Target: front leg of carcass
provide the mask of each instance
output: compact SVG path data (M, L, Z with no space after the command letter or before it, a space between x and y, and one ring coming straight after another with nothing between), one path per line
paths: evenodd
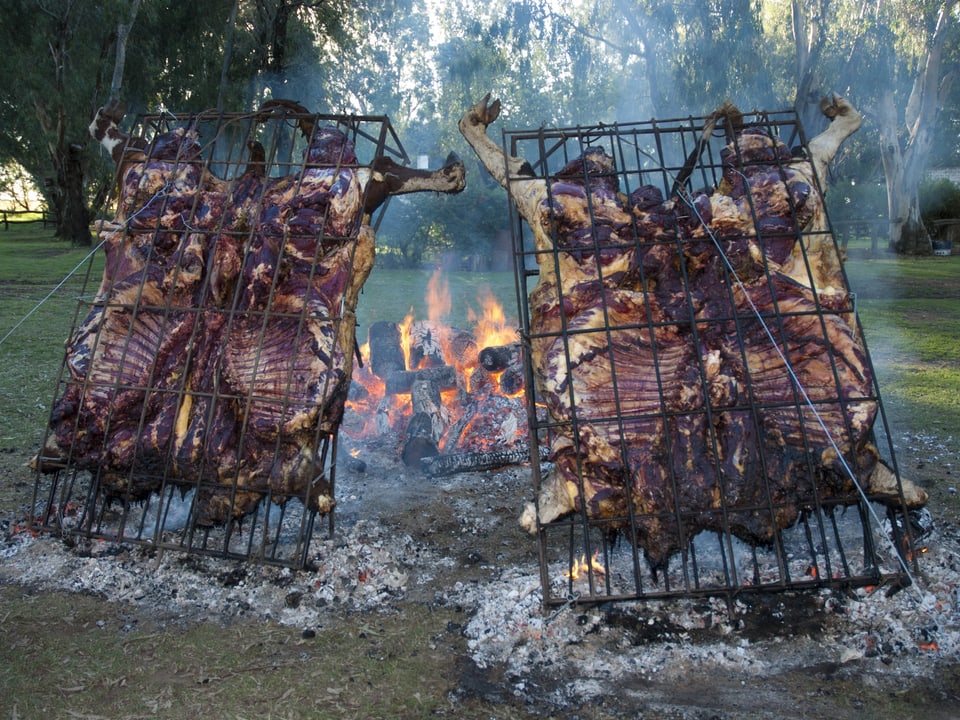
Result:
M821 133L808 142L808 146L810 154L810 158L818 177L823 182L826 176L828 165L835 157L842 143L859 129L863 120L862 116L848 99L835 94L821 100L820 107L822 113L831 120L830 125Z
M500 116L501 104L499 98L491 101L489 93L484 98L468 109L458 124L461 133L474 150L480 161L497 182L508 191L521 216L534 227L537 223L537 209L541 200L546 184L544 180L536 178L529 163L522 158L509 155L502 147L488 137L487 128Z
M371 165L369 184L366 191L364 213L369 216L391 196L419 192L435 192L451 194L459 193L465 188L466 176L464 164L456 154L450 153L442 167L437 170L421 170L400 165L386 156L376 157Z

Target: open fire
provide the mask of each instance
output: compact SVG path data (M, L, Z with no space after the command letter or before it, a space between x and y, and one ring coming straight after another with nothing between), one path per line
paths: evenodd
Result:
M481 310L467 315L473 326L467 331L448 324L451 305L448 283L438 270L430 279L426 295L428 319L417 319L412 309L400 323L380 322L371 325L367 341L358 349L363 363L355 369L341 433L356 443L397 443L397 451L408 466L441 473L519 462L528 456L524 371L516 322L508 319L499 301L487 290L479 299ZM440 469L435 459L441 455L457 459ZM354 446L349 453L356 456L361 448Z

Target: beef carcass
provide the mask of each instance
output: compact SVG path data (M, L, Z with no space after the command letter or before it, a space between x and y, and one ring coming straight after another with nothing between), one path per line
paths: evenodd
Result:
M342 417L355 351L355 309L359 293L374 263L374 239L370 216L390 195L425 190L454 193L464 189L464 167L455 155L438 171L411 170L383 157L361 165L350 137L339 128L318 123L299 105L272 103L258 119L277 116L297 123L306 141L303 162L285 174L268 176L264 147L256 140L248 141L249 160L244 171L228 181L213 174L194 130L181 128L159 133L149 142L128 137L117 129L123 110L114 104L101 109L89 129L117 163L119 196L115 218L99 226L106 257L103 275L90 311L67 342L65 386L52 411L50 437L37 462L40 467L52 460L95 472L105 494L130 500L142 497L168 480L198 487L197 523L220 524L251 512L267 495L279 503L296 496L321 513L331 510L334 500L317 452L323 439L336 433Z
M537 176L526 159L509 155L487 136L487 128L499 115L500 104L487 97L469 109L460 122L460 130L531 229L540 275L529 297L530 353L537 392L551 414L553 470L520 520L529 531L575 510L611 530L626 529L657 569L701 530L727 531L751 543L766 544L814 503L850 503L858 501L856 483L896 504L901 496L871 439L877 405L872 374L852 312L843 309L849 294L835 246L828 233L817 182L844 139L858 128L862 118L846 100L835 96L823 107L834 120L825 132L809 143L810 160L795 159L779 139L760 128L736 126L722 152L723 176L716 189L691 193L678 184L673 198L649 184L622 193L613 157L591 146L553 175ZM926 501L923 491L904 481L904 496L915 506ZM715 114L703 132L706 139L719 116Z

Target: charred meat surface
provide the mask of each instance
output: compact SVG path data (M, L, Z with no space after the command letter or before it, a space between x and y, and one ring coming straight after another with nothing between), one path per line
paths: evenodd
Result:
M438 172L394 168L389 186L358 160L352 139L342 128L303 120L299 105L295 109L306 138L302 162L287 164L285 174L268 174L265 147L256 139L246 142L246 167L229 181L216 176L194 129L180 128L157 133L150 143L128 138L116 128L122 113L103 108L89 129L117 161L119 194L115 219L100 224L106 266L91 309L67 342L65 383L51 415L51 433L39 463L54 458L95 473L105 494L132 501L158 489L166 481L194 484L198 488L197 523L204 525L222 524L250 513L265 496L282 503L295 496L324 513L335 504L318 455L321 442L338 431L352 372L356 301L374 261L374 232L368 223L371 192L380 204L391 194L424 190L457 192L464 187L464 167L453 158Z
M529 344L536 389L551 418L550 458L555 463L535 505L528 506L521 521L530 530L577 510L612 530L623 530L641 546L652 568L661 567L703 529L727 532L753 544L766 544L813 504L857 502L856 481L869 488L873 477L885 474L871 435L878 407L873 376L853 313L836 246L828 234L817 179L843 140L860 126L860 116L846 101L836 97L833 125L809 146L817 152L810 161L794 159L784 143L764 128L734 122L721 153L722 174L715 188L692 192L679 183L670 198L656 185L622 188L614 159L604 148L590 146L559 170L536 178L523 158L507 155L485 132L499 114L499 102L485 98L467 111L459 128L530 228L540 278L529 296Z

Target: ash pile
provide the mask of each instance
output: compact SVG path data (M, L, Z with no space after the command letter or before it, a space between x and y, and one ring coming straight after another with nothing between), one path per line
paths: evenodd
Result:
M160 547L301 567L306 562L317 516L333 514L337 438L354 364L356 299L374 263L374 231L389 196L416 191L459 192L464 186L464 167L453 154L439 171L412 170L387 117L314 114L293 102L269 101L257 113L143 116L128 133L120 130L125 109L115 102L100 110L89 129L116 162L118 194L114 216L98 224L105 265L98 286L80 303L55 393L46 443L33 462L37 474L34 502L36 528L83 541L144 542Z
M486 97L469 110L459 124L462 133L510 197L522 330L532 378L527 406L546 405L545 422L532 412L531 436L548 436L548 462L534 465L535 501L525 510L522 524L539 538L544 604L718 594L811 587L876 585L891 579L907 584L915 557L908 517L928 500L925 492L899 476L878 389L839 251L830 229L819 182L844 139L860 127L860 114L843 99L834 97L822 105L832 123L808 143L793 112L742 113L729 105L706 117L618 125L503 132L503 148L488 137L488 126L499 117L500 103ZM564 562L568 581L557 586L548 568ZM884 538L882 523L896 531ZM575 586L578 573L589 582Z

